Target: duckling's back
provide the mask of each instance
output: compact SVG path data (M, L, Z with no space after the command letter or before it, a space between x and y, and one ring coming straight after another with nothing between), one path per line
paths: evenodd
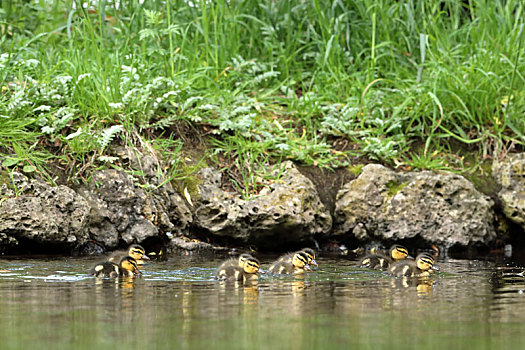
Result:
M282 274L290 274L294 273L296 269L295 268L291 261L277 260L269 267L269 272L273 273ZM292 257L293 259L293 254Z
M293 252L289 253L287 253L283 255L282 255L276 260L279 262L287 262L292 263L293 257L295 253Z
M404 260L402 261L396 262L391 265L388 270L389 274L393 276L400 277L419 277L423 276L428 275L428 272L420 270L417 266L416 261L410 260Z
M112 262L107 261L107 262L100 263L96 265L90 270L90 274L96 277L118 277L120 273L120 269L118 265Z
M128 255L128 252L123 250L117 250L119 251L115 251L108 257L108 261L111 262L117 263L124 257Z
M235 261L224 266L228 261L226 261L217 269L215 277L219 280L226 281L238 281L243 280L244 273L243 269L239 267L236 260Z
M358 263L359 267L364 267L372 269L378 269L376 270L384 269L388 268L392 262L393 262L391 258L382 254L369 254L361 259Z
M238 259L234 258L230 258L222 262L217 269L217 272L223 269L234 266L239 266L239 264Z
M247 253L243 253L237 257L228 259L223 262L219 266L217 270L225 269L226 268L232 266L237 266L242 267L244 263L247 259L252 259L253 257L252 255Z

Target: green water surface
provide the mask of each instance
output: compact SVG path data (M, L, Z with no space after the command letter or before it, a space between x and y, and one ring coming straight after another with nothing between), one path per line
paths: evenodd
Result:
M214 271L221 259L178 256L171 256L167 261L150 263L144 266L142 278L135 279L98 279L88 276L86 271L97 261L90 258L0 259L0 274L0 349L321 349L522 349L525 345L525 284L524 269L491 262L450 259L438 262L441 268L439 275L427 280L392 278L381 272L355 268L355 261L344 258L319 258L320 268L303 278L297 278L266 274L255 286L225 285L213 280ZM266 266L274 256L262 260Z

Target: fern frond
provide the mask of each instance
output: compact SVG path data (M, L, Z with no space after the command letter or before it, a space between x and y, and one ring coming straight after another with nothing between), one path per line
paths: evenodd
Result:
M156 130L161 129L163 129L171 125L178 117L176 114L172 114L157 121L148 125L147 124L147 128L152 128Z
M105 149L112 141L117 133L121 132L124 128L122 125L114 125L108 128L107 128L102 131L100 136L96 140L99 145L101 150Z

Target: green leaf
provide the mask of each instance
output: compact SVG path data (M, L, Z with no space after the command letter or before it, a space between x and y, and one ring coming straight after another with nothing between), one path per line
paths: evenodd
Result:
M24 165L23 170L24 173L30 173L35 171L35 170L34 166L30 165Z
M4 159L2 163L3 166L8 167L12 166L17 164L19 160L18 158L14 158L11 157Z

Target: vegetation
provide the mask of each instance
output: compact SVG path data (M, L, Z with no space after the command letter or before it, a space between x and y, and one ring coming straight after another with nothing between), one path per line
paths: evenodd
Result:
M110 166L116 160L109 147L116 142L154 150L172 167L166 175L171 180L189 176L185 162L183 135L176 130L197 130L208 139L209 155L224 168L247 195L257 193L257 177L264 177L270 164L289 158L301 164L332 168L350 165L351 156L365 157L400 167L463 170L475 168L479 160L525 145L525 8L522 0L360 1L321 0L203 1L172 0L158 1L89 1L89 7L81 7L82 1L10 0L0 2L0 149L2 170L36 172L53 182L52 166L61 169L67 181L83 181L93 169ZM475 152L477 161L465 163L460 150Z

